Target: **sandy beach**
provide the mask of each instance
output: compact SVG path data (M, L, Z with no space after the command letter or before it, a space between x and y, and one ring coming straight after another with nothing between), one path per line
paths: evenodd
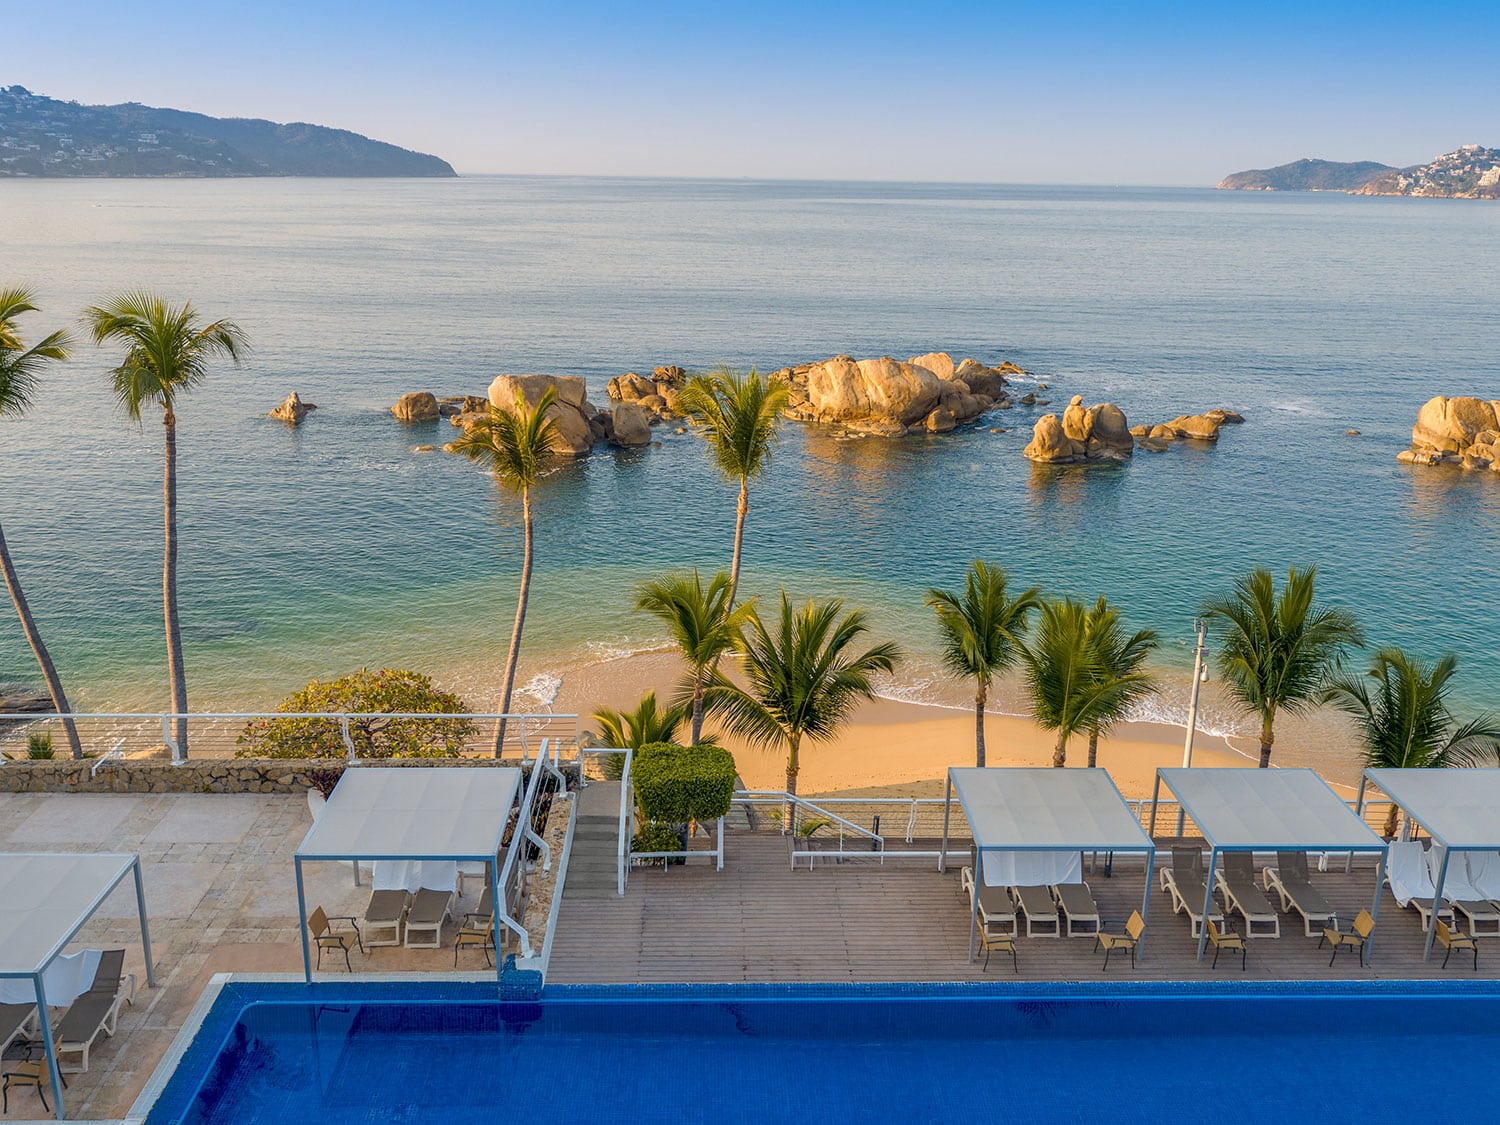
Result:
M974 765L974 723L972 710L879 699L861 705L834 741L803 746L799 791L809 796L855 790L864 795L934 795L948 766ZM598 707L631 708L650 689L667 698L683 672L678 658L671 652L650 652L569 668L553 705L555 712L580 714L584 729L592 729L587 717ZM1149 797L1156 767L1181 765L1185 728L1165 723L1124 723L1100 742L1098 760L1128 797ZM1349 732L1334 715L1319 714L1308 719L1289 717L1278 722L1274 765L1315 767L1342 792L1358 779L1358 756ZM1055 739L1027 718L991 713L985 722L988 766L1050 766ZM1212 736L1200 730L1194 742L1194 766L1241 767L1255 765L1259 748L1253 738ZM785 784L785 759L780 753L751 747L726 737L747 787L781 789ZM1085 765L1088 741L1080 736L1070 748L1068 765Z

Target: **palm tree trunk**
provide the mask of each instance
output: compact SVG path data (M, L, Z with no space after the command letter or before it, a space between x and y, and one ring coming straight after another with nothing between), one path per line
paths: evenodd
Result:
M1060 730L1057 739L1055 746L1052 765L1056 768L1065 768L1068 737L1066 733Z
M0 528L0 568L21 624L23 632L37 661L56 713L67 714L70 710L62 684L30 611L8 551L2 528ZM70 756L74 759L82 759L83 753L75 722L70 718L64 718L62 723L69 744Z
M726 615L733 607L737 591L740 572L744 527L748 510L748 478L741 478L737 509L736 525L733 550L729 595L725 605Z
M1388 810L1384 828L1384 836L1389 839L1394 839L1396 836L1398 823L1399 807L1393 801Z
M695 677L691 727L691 744L697 746L700 742L704 713L704 685L702 673Z
M173 712L173 736L179 756L185 759L188 755L188 725L186 717L188 706L177 599L177 584L176 579L178 546L177 525L176 430L175 413L168 408L164 413L165 449L164 482L164 537L163 596L171 701Z
M786 792L791 796L795 796L799 768L799 751L800 735L789 738L786 771ZM795 832L795 803L788 798L784 811L784 827L787 832Z
M977 688L975 704L976 713L975 717L976 731L976 767L984 768L986 764L985 729L984 717L987 691L987 684L980 680Z
M517 608L509 650L505 674L501 706L501 717L498 721L492 751L495 759L501 758L517 665L528 599L533 559L533 520L529 488L523 488L522 493L524 537L523 562Z
M1096 727L1090 727L1087 763L1088 768L1096 768L1097 760L1097 752L1099 737L1099 729Z
M1263 722L1260 738L1260 745L1259 768L1269 768L1274 740L1273 719L1268 716Z

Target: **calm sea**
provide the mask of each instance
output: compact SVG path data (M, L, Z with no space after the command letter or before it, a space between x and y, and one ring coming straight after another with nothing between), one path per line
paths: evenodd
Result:
M450 426L402 427L387 408L405 390L480 394L498 372L582 374L600 403L609 376L663 363L773 367L840 354L906 356L935 349L1033 369L1058 410L1072 394L1119 403L1133 423L1224 405L1246 414L1213 450L1177 448L1118 469L1039 470L1020 456L1038 409L1015 408L954 436L846 443L791 425L769 473L753 490L747 549L749 590L850 598L915 654L891 691L915 698L964 698L935 674L927 586L956 584L976 554L1049 591L1115 600L1131 622L1163 632L1168 666L1185 662L1195 606L1251 565L1318 564L1324 596L1358 611L1375 642L1460 652L1463 703L1500 702L1500 660L1492 626L1500 595L1500 475L1411 470L1395 463L1419 404L1435 393L1500 395L1500 207L1481 203L1174 190L463 177L455 181L32 182L0 184L0 283L35 285L45 310L25 324L33 338L121 288L145 286L241 323L256 347L248 367L222 370L181 404L182 607L194 707L266 707L307 680L367 665L416 665L491 707L509 630L520 551L517 511L474 466L412 447L447 440ZM33 417L0 423L4 526L37 614L80 707L151 709L166 705L160 620L160 425L129 426L109 400L106 355L87 345L49 380ZM544 700L569 663L661 643L650 622L631 614L632 584L670 566L726 564L735 505L694 438L661 431L659 448L599 452L552 475L540 496L538 563L521 678ZM0 680L37 680L17 624L0 612ZM297 431L264 416L292 389L321 408Z

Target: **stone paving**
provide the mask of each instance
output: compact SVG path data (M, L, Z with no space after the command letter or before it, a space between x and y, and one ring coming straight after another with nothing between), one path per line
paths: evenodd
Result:
M123 1007L116 1036L97 1040L87 1072L70 1077L66 1095L70 1118L118 1118L128 1110L211 977L217 973L302 973L302 960L292 855L312 822L304 796L187 794L166 795L0 794L0 850L15 852L139 852L158 984L147 988L132 880L122 881L69 948L126 948L126 970L137 977L134 1004ZM355 886L348 865L311 863L305 867L308 909L322 905L329 914L362 915L370 886ZM431 951L384 947L353 953L354 972L454 971L451 925L444 930L445 948ZM12 1094L10 1119L46 1116L32 1093ZM540 940L547 913L539 895L526 922ZM486 966L479 951L467 951L460 958L459 971L482 972ZM475 909L480 889L470 880L458 909ZM548 826L555 856L563 834Z

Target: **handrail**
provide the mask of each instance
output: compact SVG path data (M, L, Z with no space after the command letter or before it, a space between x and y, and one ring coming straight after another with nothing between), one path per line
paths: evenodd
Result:
M623 750L624 760L620 785L620 803L617 846L617 895L624 896L628 876L631 830L628 821L632 811L632 802L630 798L630 789L634 750L628 748Z
M880 834L839 816L831 811L801 796L784 791L762 790L737 790L732 799L737 802L754 805L772 803L784 805L789 804L801 809L809 810L816 815L828 818L831 822L869 839L883 843L885 839ZM787 825L785 831L795 832L795 825Z
M515 831L497 882L502 888L507 886L518 857L523 851L528 839L535 840L543 850L546 861L546 869L550 869L550 848L530 830L530 817L542 775L541 758L546 756L547 744L545 738L539 751L539 760L533 766L524 796L519 809ZM500 921L515 933L520 940L523 958L530 959L533 955L528 930L511 916L507 909L508 904L497 900L495 905Z
M92 764L89 771L90 779L96 778L99 770L109 762L123 759L124 740L121 739L108 751Z

